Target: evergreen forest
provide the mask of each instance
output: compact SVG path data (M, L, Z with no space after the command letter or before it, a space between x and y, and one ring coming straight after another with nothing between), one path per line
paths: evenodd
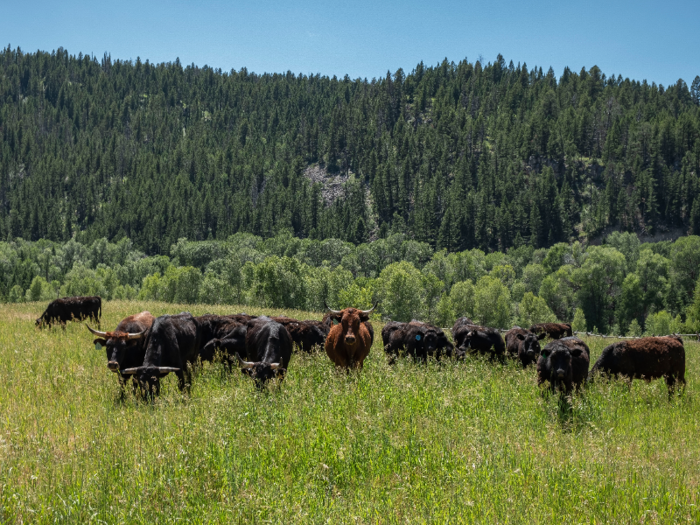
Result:
M29 53L9 46L0 52L0 239L65 243L72 239L88 245L103 238L116 243L125 238L146 255L167 255L179 239L223 242L237 232L269 239L284 231L300 239L336 239L358 245L400 233L435 250L501 252L526 246L541 250L559 243L588 242L614 231L633 232L643 236L669 232L679 235L700 233L699 169L700 165L700 77L666 87L604 73L597 67L560 73L504 60L447 62L430 67L420 62L409 74L401 70L370 80L287 73L265 74L170 63L113 60L106 54L100 59L63 50Z

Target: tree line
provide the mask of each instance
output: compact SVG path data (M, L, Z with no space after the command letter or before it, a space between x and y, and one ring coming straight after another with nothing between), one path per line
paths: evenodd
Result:
M433 249L430 245L399 233L358 245L337 239L299 239L287 231L267 239L248 233L236 233L224 241L190 241L182 237L169 249L169 255L145 255L127 237L113 244L103 237L87 245L72 239L64 244L48 240L0 242L0 299L11 302L51 300L59 296L99 295L105 299L137 299L184 303L227 304L324 311L324 301L334 308L353 307L368 308L378 300L378 313L385 319L408 321L415 318L450 327L458 317L466 315L479 323L504 329L514 324L526 327L536 322L573 321L575 329L620 334L697 332L700 328L700 236L687 236L674 241L641 244L636 234L615 232L607 237L603 245L585 246L578 242L537 249L529 245L488 253L476 248L459 252Z
M597 237L608 227L646 234L673 228L700 234L700 77L667 87L605 74L596 66L576 72L566 67L558 79L553 70L507 62L500 54L493 62L443 62L431 67L420 62L409 74L400 69L374 80L295 74L255 74L245 69L226 71L176 62L155 64L70 54L65 50L29 53L9 46L0 52L0 238L67 243L71 238L87 246L103 238L117 243L126 238L147 255L167 254L182 236L194 241L225 240L239 232L270 239L283 230L308 240L338 239L359 245L400 232L434 250L500 252L529 246L535 249ZM328 176L343 175L342 198L324 199L325 184L304 176L309 166L319 167Z

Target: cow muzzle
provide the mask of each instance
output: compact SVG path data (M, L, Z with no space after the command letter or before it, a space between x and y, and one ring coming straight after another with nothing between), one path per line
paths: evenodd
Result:
M119 363L115 361L109 361L107 365L110 371L117 373L119 369Z
M345 342L347 345L352 346L355 344L356 340L355 336L353 336L349 335L345 337Z
M565 371L562 369L558 369L556 372L557 378L559 379L563 379L565 376Z

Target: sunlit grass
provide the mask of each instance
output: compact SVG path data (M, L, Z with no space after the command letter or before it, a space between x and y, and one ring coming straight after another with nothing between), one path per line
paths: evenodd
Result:
M32 324L45 304L0 305L0 522L25 523L73 522L140 523L169 522L264 522L419 523L424 522L541 523L559 522L670 523L700 521L699 503L700 457L697 387L700 344L686 341L688 383L684 396L668 400L665 382L599 382L566 404L538 392L533 369L523 371L514 364L503 366L479 359L422 366L402 359L392 368L386 364L379 335L381 326L375 323L375 344L361 374L336 372L325 354L293 356L285 382L262 393L241 373L226 374L221 365L206 365L195 377L190 395L181 395L172 376L166 379L160 398L148 405L128 392L122 401L116 377L107 370L104 351L95 351L90 334L81 323L40 331ZM124 316L146 309L157 315L188 310L194 313L262 313L261 309L118 302L106 302L103 308L103 329L113 329ZM593 361L611 340L589 339ZM319 314L285 310L286 315L320 319Z

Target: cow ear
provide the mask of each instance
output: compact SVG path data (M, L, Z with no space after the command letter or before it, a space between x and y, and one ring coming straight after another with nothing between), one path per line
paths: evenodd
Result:
M549 354L551 352L547 349L545 349L541 351L541 356L546 358Z
M286 375L286 368L278 368L274 370L275 377L282 378Z
M541 332L543 333L538 334L537 338L539 339L537 340L543 340L546 336L547 335L546 332Z
M361 322L365 322L369 321L370 315L369 313L361 312L359 315Z
M525 340L525 338L523 334L517 334L517 339L522 340L520 341Z
M582 355L583 351L583 350L579 348L574 348L576 349L571 350L571 353L572 357L579 357Z
M96 350L100 350L103 349L101 348L106 346L106 340L102 338L98 338L93 341L94 346L95 345Z

